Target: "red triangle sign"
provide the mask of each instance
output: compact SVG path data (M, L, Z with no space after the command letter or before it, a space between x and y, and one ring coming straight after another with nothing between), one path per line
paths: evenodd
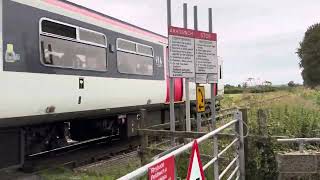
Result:
M205 180L204 172L203 169L200 157L199 151L198 144L196 140L194 140L194 145L193 143L192 151L190 157L189 163L188 170L187 180Z

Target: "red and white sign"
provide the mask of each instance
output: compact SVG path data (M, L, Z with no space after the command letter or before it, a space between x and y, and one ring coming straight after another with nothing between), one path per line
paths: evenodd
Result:
M187 180L205 180L204 172L203 169L200 157L199 151L198 144L196 140L194 140L194 145L193 143L192 151L190 157L189 163L188 170Z
M174 180L175 174L175 161L173 156L170 157L149 168L148 173L149 180Z
M170 74L169 72L170 77L175 77L186 78L195 77L195 63L194 59L195 53L194 48L195 50L194 43L194 30L187 29L183 28L174 27L170 26L168 30L169 38L169 66Z
M195 31L194 35L195 39L195 55L196 69L196 73L206 73L204 74L213 73L218 73L218 68L217 47L217 34L215 33L211 33L199 31Z

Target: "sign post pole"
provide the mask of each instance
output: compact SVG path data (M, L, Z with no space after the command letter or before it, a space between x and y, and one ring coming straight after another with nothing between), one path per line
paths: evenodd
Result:
M175 120L174 103L174 78L169 76L170 84L169 90L170 106L170 131L174 132L175 130ZM168 27L172 26L171 25L171 0L167 0L167 19ZM171 138L171 145L174 146L175 146L175 140L173 136ZM169 57L168 55L168 62L170 62Z
M214 83L212 83L210 84L211 92L211 113L212 127L214 131L216 128L216 119L215 98L215 92L214 87L215 89ZM213 139L213 153L214 157L218 157L218 143L217 136L214 136ZM214 167L213 165L214 171L214 180L219 179L219 175L218 158L217 161L214 162ZM212 33L213 31L213 26L212 21L213 23L212 16L212 8L209 8L209 13L208 11L209 17L209 32Z
M186 103L185 101L186 107L186 131L191 131L190 113L190 100L189 83L189 78L185 78L185 91ZM187 11L187 5L185 2L183 5L183 12L184 24L184 28L188 28L188 24Z
M194 30L197 31L198 29L198 19L197 6L194 6ZM197 126L197 131L200 132L201 130L201 113L197 112L196 122ZM196 89L198 89L199 85L199 83L196 83ZM198 103L197 104L197 110L198 108ZM195 79L197 78L196 76ZM198 102L198 100L196 101Z

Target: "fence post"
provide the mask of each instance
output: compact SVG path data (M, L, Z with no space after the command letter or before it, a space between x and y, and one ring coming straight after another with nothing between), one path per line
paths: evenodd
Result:
M258 112L258 131L259 135L264 136L268 136L267 120L267 114L265 110L261 109L259 109Z
M141 143L140 151L141 163L144 164L147 162L146 155L146 149L148 146L148 135L144 134L140 134L140 145ZM145 109L141 109L140 112L140 129L143 129L144 128L147 121L147 110Z
M238 161L240 172L240 178L241 180L245 180L245 164L244 147L244 141L243 128L243 124L242 113L241 111L237 111L234 116L238 121L235 126L239 141L238 144L238 149L237 149L239 157L239 161Z
M185 115L185 106L184 104L180 104L179 109L179 126L181 131L186 131Z
M249 160L248 159L249 147L248 142L249 144L249 137L245 137L247 138L244 138L244 150L245 166L245 170L249 168L249 162L248 164ZM243 123L249 124L248 123L248 108L241 108L240 110L242 113L242 119ZM243 134L247 135L248 131L247 127L243 130ZM247 172L246 174L246 178L248 176Z

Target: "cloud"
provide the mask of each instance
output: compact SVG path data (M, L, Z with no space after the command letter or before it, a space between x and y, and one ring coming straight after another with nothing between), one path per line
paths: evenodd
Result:
M208 7L212 7L214 16L214 31L218 33L218 53L224 60L224 66L225 82L231 84L239 84L249 77L259 77L271 81L275 84L287 83L291 80L301 83L302 81L298 64L299 60L295 53L298 46L308 26L320 21L320 0L314 0L303 1L299 0L271 0L267 1L247 0L238 1L232 0L217 1L207 0L172 0L172 23L177 26L182 26L182 7L184 2L188 3L188 20L189 28L193 28L193 6L198 5L199 27L200 30L208 30ZM119 0L115 1L97 0L69 0L71 1L103 13L128 22L163 35L167 35L166 8L166 0Z

